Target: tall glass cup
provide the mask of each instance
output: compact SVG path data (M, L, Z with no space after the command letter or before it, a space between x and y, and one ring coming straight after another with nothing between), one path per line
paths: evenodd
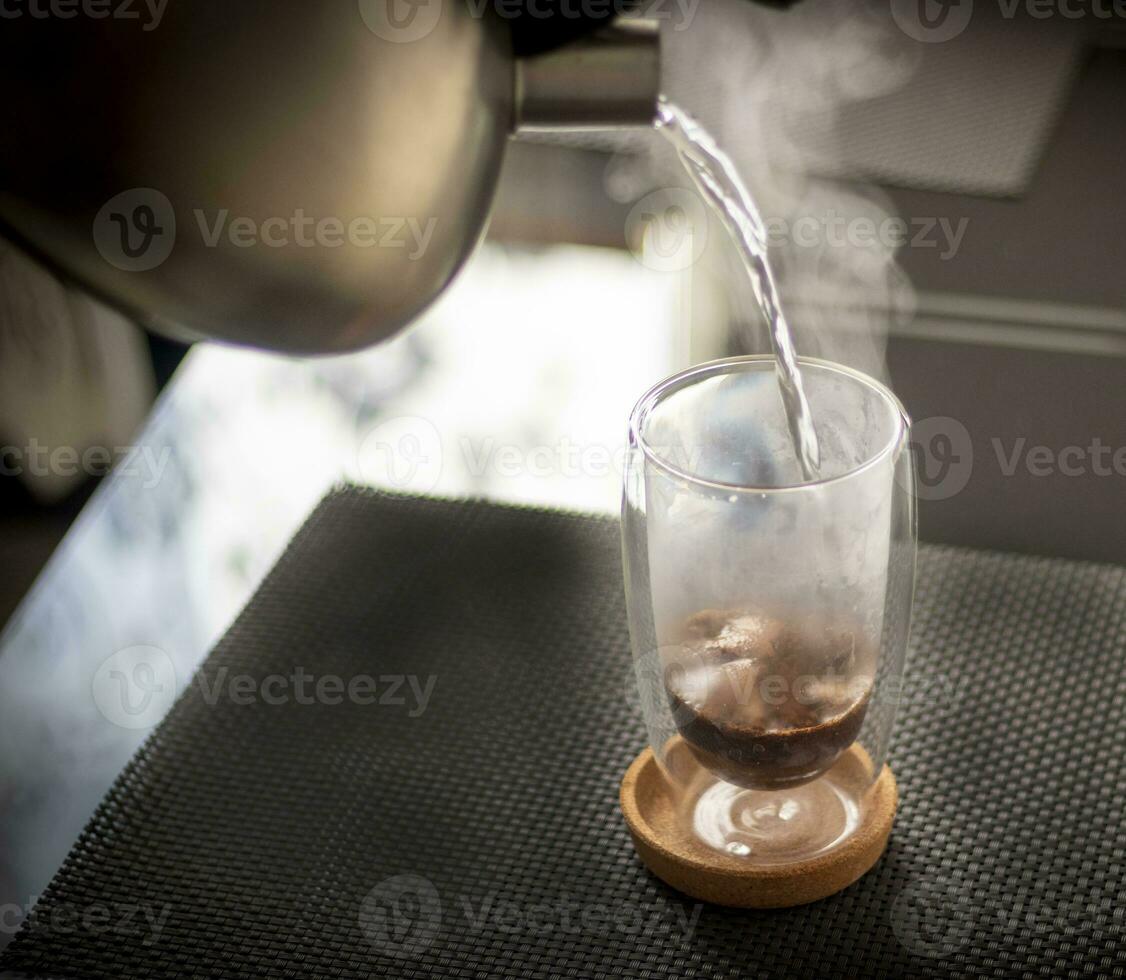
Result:
M770 356L755 356L701 364L656 385L640 399L631 416L623 502L623 547L634 666L649 737L683 828L701 845L756 865L808 860L841 845L863 820L867 797L885 762L908 639L916 553L912 458L908 448L909 419L889 389L859 372L826 361L803 359L800 368L820 444L821 467L816 481L804 481L791 440Z

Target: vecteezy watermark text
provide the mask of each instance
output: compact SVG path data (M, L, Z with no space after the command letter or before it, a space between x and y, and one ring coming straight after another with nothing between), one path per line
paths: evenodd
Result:
M995 436L991 441L1001 473L1005 476L1014 476L1021 465L1032 477L1045 477L1057 474L1067 477L1097 476L1102 477L1118 476L1126 478L1126 447L1111 447L1095 436L1088 445L1069 445L1057 449L1046 445L1029 445L1026 437L1020 437L1007 444Z
M869 705L890 705L920 708L954 704L967 694L966 687L948 673L918 670L902 674L884 673L877 682L872 675L862 671L852 675L833 670L793 675L773 671L743 677L722 671L699 672L695 651L681 644L669 644L638 655L628 666L622 689L626 703L639 717L668 715L676 724L691 722L694 716L689 704L696 698L708 692L720 695L726 704L753 707L757 710L775 709L792 705L800 708L822 704L828 699L839 704L850 704L864 697ZM676 704L669 704L668 691L680 691L683 695Z
M804 215L793 220L770 218L765 220L767 242L772 248L791 243L801 248L831 247L838 248L866 248L878 245L887 248L937 249L939 260L948 261L957 254L969 224L969 219L965 217L954 219L948 217L918 216L908 218L889 216L878 221L871 217L857 216L849 217L830 209L822 215Z
M436 424L423 416L397 416L379 421L357 439L356 470L363 482L419 492L433 491L440 483L446 466L479 480L491 474L504 479L600 479L623 474L628 448L621 443L581 442L564 435L554 442L529 445L501 441L493 437L460 436L456 439L444 439ZM697 469L700 447L649 445L666 462L687 472Z
M427 251L438 224L437 217L354 215L315 215L298 206L290 213L264 216L236 215L226 208L212 209L195 208L190 211L193 220L185 226L197 235L205 248L253 248L390 249L403 251L410 261L418 260ZM170 199L156 188L136 187L115 195L101 207L93 222L92 233L95 246L105 261L123 271L146 272L156 268L168 259L177 244L177 227L182 235L188 234L183 222L178 224L176 210Z
M703 906L660 901L583 902L567 894L529 897L492 890L482 895L457 894L451 903L444 903L434 883L419 875L403 874L385 879L365 896L358 913L360 931L377 951L402 960L417 957L433 944L441 930L445 911L451 907L472 935L487 932L534 939L548 935L581 936L606 936L614 934L641 942L667 936L687 943L694 935Z
M694 932L703 907L699 902L690 907L665 902L581 903L567 895L521 902L494 890L474 902L468 895L458 895L457 904L471 931L475 933L491 930L512 935L584 934L595 935L617 934L647 938L676 933L688 941Z
M627 12L648 20L658 21L671 31L681 31L690 26L701 0L453 0L459 7L458 13L465 10L473 18L495 17L501 20L513 21L518 19L540 23L551 20L568 22L601 18L608 22L617 16ZM384 40L399 44L415 42L429 37L443 17L444 0L358 0L358 8L363 22L370 31Z
M83 904L63 902L41 906L36 898L32 898L23 906L14 903L0 904L0 935L13 935L23 926L27 931L41 936L56 937L77 935L124 938L139 938L142 945L147 947L155 945L159 940L171 911L170 905L155 906L145 903L96 902Z
M833 249L934 250L939 261L948 261L956 256L962 245L970 223L968 217L930 216L903 217L891 215L878 219L871 216L846 214L829 207L825 212L805 214L794 217L771 217L763 219L762 234L770 249L793 248L807 250ZM658 189L645 195L634 204L626 218L626 239L635 257L641 264L656 271L679 271L692 266L705 252L709 234L708 210L696 192L680 187Z
M996 472L1006 479L1028 476L1037 479L1056 477L1073 478L1126 478L1126 446L1113 446L1096 435L1086 442L1055 446L1030 442L1025 435L1006 439L994 435L989 441L991 452L975 454L974 442L966 426L956 418L935 416L914 421L911 427L910 446L914 461L915 480L914 491L921 500L941 500L954 497L966 487L976 464L996 465Z
M975 0L889 0L893 19L902 31L913 39L927 43L936 43L950 40L962 34L970 24L975 7ZM1126 21L1126 0L989 0L996 3L997 10L1003 19L1012 20L1022 15L1035 20L1061 19L1074 21L1084 19Z
M332 706L348 703L364 706L404 707L409 718L418 717L427 709L438 678L433 674L423 678L416 675L394 674L379 675L359 674L347 678L334 674L314 674L299 666L286 674L272 674L261 678L244 674L232 674L225 665L211 676L202 671L196 679L203 701L212 707L223 700L242 706L260 702L269 706L318 704Z
M1098 893L1021 895L1008 892L990 892L982 887L979 868L972 864L960 881L937 872L924 874L908 883L894 899L889 913L895 938L911 953L931 959L943 959L954 955L972 938L979 944L999 948L1009 944L1026 944L1035 937L1050 943L1049 937L1120 937L1126 929L1126 909L1112 896Z
M169 0L0 0L0 19L12 20L21 18L69 20L79 17L95 20L108 19L132 21L139 21L147 15L141 26L142 31L150 32L159 27Z
M417 718L427 710L437 686L437 675L359 673L345 677L335 673L310 671L299 665L287 672L262 676L233 672L226 666L201 670L192 681L202 702L211 708L225 702L238 707L260 704L268 707L321 705L334 706L346 704L403 711L410 718ZM100 663L92 679L91 692L98 711L112 724L137 731L155 726L167 713L180 693L179 679L174 660L160 647L136 645L120 649Z
M412 217L356 217L347 222L335 217L314 218L299 208L290 216L268 218L260 222L246 216L231 218L229 210L223 209L210 216L200 208L193 211L201 237L207 247L216 248L224 238L232 245L239 248L249 248L260 244L270 248L280 248L292 245L302 248L337 248L342 247L407 249L408 258L413 260L422 256L428 246L438 221L433 216L424 222Z
M51 476L73 477L80 474L97 477L107 475L113 467L120 476L140 478L144 489L152 489L160 482L171 456L171 448L166 446L159 449L149 446L90 446L80 450L72 445L49 446L32 437L26 446L0 446L0 475L9 476L31 475L36 477Z

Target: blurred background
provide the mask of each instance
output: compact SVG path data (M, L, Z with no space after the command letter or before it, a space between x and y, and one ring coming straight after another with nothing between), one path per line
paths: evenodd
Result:
M690 363L769 348L730 246L655 132L625 136L524 139L509 147L487 239L450 290L403 336L359 354L303 359L214 344L183 345L154 335L53 275L10 243L0 241L0 623L0 808L7 822L0 857L0 894L25 898L41 886L142 734L96 726L84 661L140 642L160 646L186 677L237 612L315 503L337 480L615 513L627 412L647 386ZM1126 154L1126 26L1109 11L1070 16L1069 8L963 0L944 21L918 17L925 5L802 3L784 12L733 0L664 5L665 94L703 121L734 158L763 212L800 354L838 359L889 381L915 421L922 540L1100 561L1126 562L1126 234L1126 187L1117 170Z

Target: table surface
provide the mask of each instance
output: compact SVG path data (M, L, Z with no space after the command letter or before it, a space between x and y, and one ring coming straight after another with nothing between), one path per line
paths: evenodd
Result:
M339 480L406 490L545 504L609 514L618 508L620 454L630 405L652 382L685 365L678 344L683 311L678 279L645 269L629 255L606 250L561 247L533 254L485 248L447 296L407 336L347 358L294 359L212 345L193 348L135 440L134 452L97 491L0 637L0 937L5 945L115 778L160 718L149 711L140 727L129 727L96 696L97 671L122 650L153 645L169 657L179 678L190 677L320 498Z
M905 977L1126 977L1124 881L1126 782L1126 568L958 548L924 547L920 553L914 635L902 684L883 675L867 721L896 720L889 754L901 800L888 849L863 879L822 901L784 910L735 910L694 902L650 876L634 853L618 805L618 782L646 740L631 661L616 522L545 509L373 494L355 489L334 494L317 510L151 738L126 767L0 967L38 977L338 977L584 978ZM392 699L300 693L298 672L307 679L369 679L410 694Z

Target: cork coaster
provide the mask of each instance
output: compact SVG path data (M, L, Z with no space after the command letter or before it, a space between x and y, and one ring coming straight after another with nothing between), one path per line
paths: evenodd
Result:
M746 861L714 849L697 840L680 815L671 785L649 747L632 762L621 783L620 805L638 853L645 865L667 884L692 897L724 906L748 908L782 908L810 903L836 893L859 879L874 866L886 848L897 807L897 788L893 774L886 764L869 790L861 820L851 835L827 852L794 863L749 865ZM872 768L866 752L855 743L832 768L834 773L866 783Z

